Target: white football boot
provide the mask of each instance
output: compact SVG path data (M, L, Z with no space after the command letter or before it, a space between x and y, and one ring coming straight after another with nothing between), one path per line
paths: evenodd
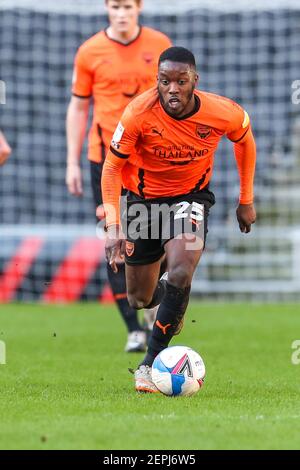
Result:
M127 342L125 348L125 352L145 352L146 350L146 343L147 339L145 331L138 331L138 330L132 332L128 334L128 337Z
M152 368L146 365L142 365L135 371L134 375L135 383L135 389L137 392L152 393L159 393L159 391L155 385L152 380Z

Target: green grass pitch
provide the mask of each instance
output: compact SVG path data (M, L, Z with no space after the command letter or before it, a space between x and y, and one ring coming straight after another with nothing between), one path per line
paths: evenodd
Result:
M6 342L6 365L0 365L0 385L1 389L0 410L0 449L164 449L294 449L300 447L300 365L292 365L293 341L300 338L300 305L208 304L192 301L189 307L183 332L171 343L191 346L202 355L208 370L204 388L193 397L168 398L162 395L137 395L133 389L133 378L127 370L136 366L142 354L124 354L125 331L115 307L84 303L70 306L16 305L0 306L0 340Z

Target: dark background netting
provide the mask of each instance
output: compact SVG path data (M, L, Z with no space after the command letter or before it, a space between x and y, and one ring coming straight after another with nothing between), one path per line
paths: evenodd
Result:
M252 234L245 236L240 234L235 219L235 209L240 188L231 144L224 139L216 155L215 170L211 186L216 195L217 203L211 212L206 251L194 278L193 292L212 296L229 295L233 298L270 299L299 298L300 285L300 104L292 103L293 83L300 78L300 9L271 9L263 11L220 12L199 8L179 14L144 14L141 23L159 29L170 36L175 44L190 48L196 55L200 77L200 88L229 97L239 102L250 114L257 143L256 204L259 218ZM47 238L44 249L23 283L16 298L23 300L38 298L83 227L87 226L93 237L95 219L89 179L89 166L84 154L83 159L85 197L77 200L68 194L65 184L65 161L66 157L65 124L66 109L69 99L74 55L80 44L107 24L105 15L86 15L18 9L1 9L0 14L0 79L6 83L6 105L0 105L0 124L14 151L8 163L0 169L0 272L25 235L35 233ZM98 272L83 294L88 298L97 298L100 284L106 276Z
M1 170L0 187L1 206L0 222L6 224L90 223L94 220L87 161L83 158L85 186L85 198L75 199L68 195L64 182L66 149L65 140L65 115L70 93L73 59L77 48L82 42L107 24L104 16L84 16L65 14L45 13L23 10L3 10L0 15L0 78L6 82L7 104L0 107L0 125L5 131L14 151L11 162ZM206 11L197 11L176 16L147 15L142 18L142 23L159 29L168 34L176 44L188 47L195 53L201 78L200 88L234 98L245 107L251 116L258 147L258 161L257 186L271 186L274 152L279 150L283 157L291 152L290 145L294 114L300 111L291 102L291 83L299 77L300 63L300 11L277 10L265 12L221 13ZM230 144L223 143L218 151L212 187L219 199L214 211L213 222L225 218L230 207L236 203L238 192L238 182ZM287 165L279 160L276 170L282 165L285 171Z

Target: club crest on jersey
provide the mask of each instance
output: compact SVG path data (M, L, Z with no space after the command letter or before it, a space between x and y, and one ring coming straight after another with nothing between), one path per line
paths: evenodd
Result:
M126 245L125 247L126 253L128 257L132 256L134 252L134 249L135 247L133 242L126 241Z
M211 133L211 128L205 125L199 124L196 128L196 135L200 137L202 139L206 139Z

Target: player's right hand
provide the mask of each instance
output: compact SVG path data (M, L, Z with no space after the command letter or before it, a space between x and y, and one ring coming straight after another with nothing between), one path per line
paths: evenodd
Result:
M66 174L66 184L70 193L71 194L77 196L82 196L83 192L82 181L82 174L81 169L79 164L73 163L67 165Z
M8 158L11 153L11 149L6 140L3 134L0 131L0 166L4 164Z
M120 227L116 225L107 227L106 237L105 252L107 261L111 267L114 273L118 272L117 262L124 260L125 246L125 238L122 232Z
M104 220L106 216L105 213L104 207L102 203L101 205L99 205L96 209L96 216L100 221Z

